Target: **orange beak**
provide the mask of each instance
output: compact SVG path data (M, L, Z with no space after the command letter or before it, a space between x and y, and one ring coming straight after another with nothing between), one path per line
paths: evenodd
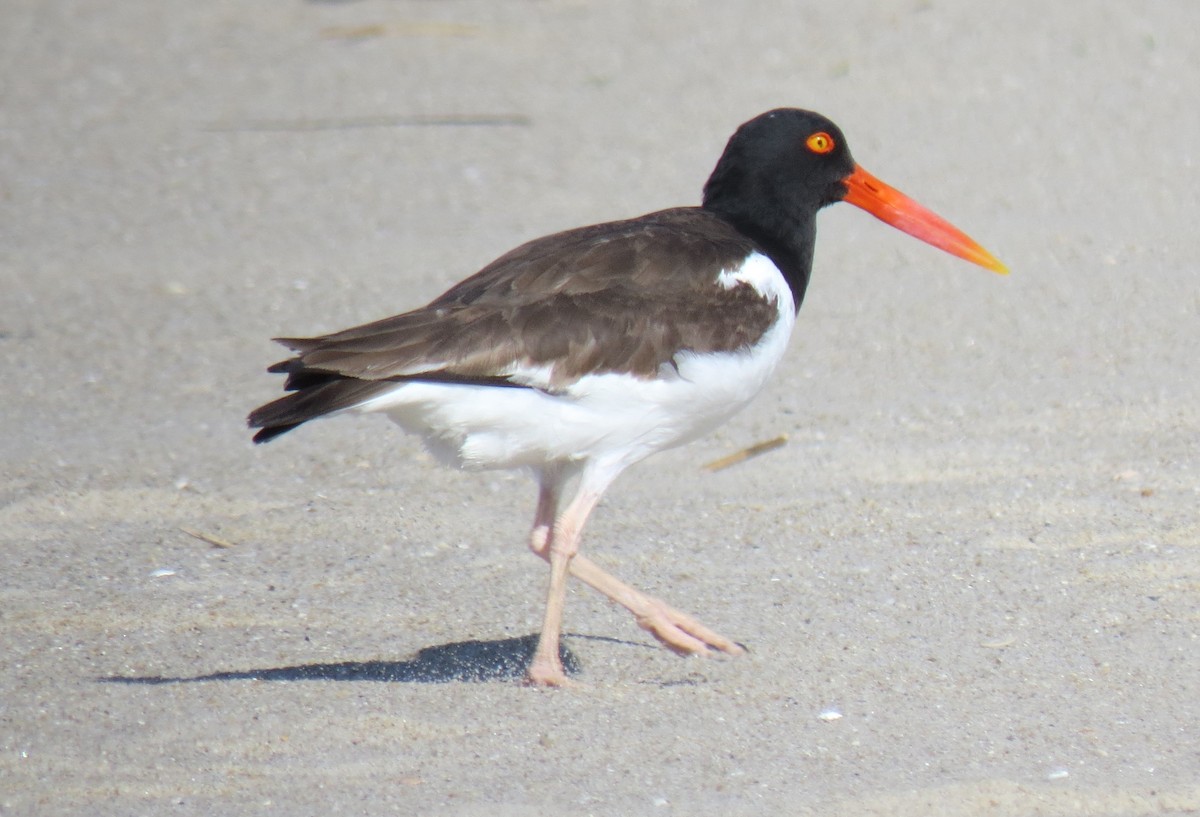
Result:
M956 256L1001 274L1007 274L1008 270L1002 263L975 241L942 218L899 191L882 182L861 168L857 167L844 181L848 192L843 200L870 213L891 226Z

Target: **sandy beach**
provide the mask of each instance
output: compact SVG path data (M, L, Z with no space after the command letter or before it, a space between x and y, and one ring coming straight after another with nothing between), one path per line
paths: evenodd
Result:
M0 6L0 721L0 815L1012 815L1179 815L1200 813L1200 110L1200 6L1189 3L964 3L436 2L401 0L96 4L65 0L12 0ZM748 646L746 657L684 660L662 649L623 612L580 585L567 596L566 642L578 689L530 689L517 683L540 622L547 570L524 546L536 495L526 474L448 471L381 416L315 423L268 446L252 446L244 417L282 386L265 368L286 354L269 337L319 334L417 307L520 242L561 229L698 202L702 184L737 124L778 105L814 108L836 120L861 165L956 223L1010 266L1007 278L968 266L842 205L822 213L814 276L786 360L763 396L719 432L630 469L604 498L583 545L598 563ZM787 445L716 473L703 464L784 434Z

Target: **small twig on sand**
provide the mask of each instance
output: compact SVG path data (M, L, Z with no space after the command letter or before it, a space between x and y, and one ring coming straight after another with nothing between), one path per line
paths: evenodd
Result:
M225 549L233 548L237 545L228 541L209 534L183 527L178 528L183 533L210 544L215 547Z
M729 455L710 462L703 465L702 468L711 472L719 471L752 458L784 446L788 441L788 434L783 434L775 438L751 446Z

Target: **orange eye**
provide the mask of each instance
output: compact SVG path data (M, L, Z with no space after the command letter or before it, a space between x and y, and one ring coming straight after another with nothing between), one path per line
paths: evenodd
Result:
M824 154L829 152L834 149L835 144L833 138L827 133L821 132L810 135L806 141L807 148L816 154Z

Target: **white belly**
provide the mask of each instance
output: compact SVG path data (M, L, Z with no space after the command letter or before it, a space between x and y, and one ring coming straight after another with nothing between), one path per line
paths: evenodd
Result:
M753 255L738 271L721 274L720 282L728 288L746 282L776 303L779 318L756 345L742 352L715 354L678 353L674 367L665 366L656 378L641 378L615 373L588 375L556 393L537 389L410 381L353 409L362 412L385 412L406 430L421 435L438 458L468 468L538 467L549 462L600 459L627 466L651 454L687 442L712 430L745 406L761 391L786 349L794 323L795 312L791 292L775 266L765 256Z

